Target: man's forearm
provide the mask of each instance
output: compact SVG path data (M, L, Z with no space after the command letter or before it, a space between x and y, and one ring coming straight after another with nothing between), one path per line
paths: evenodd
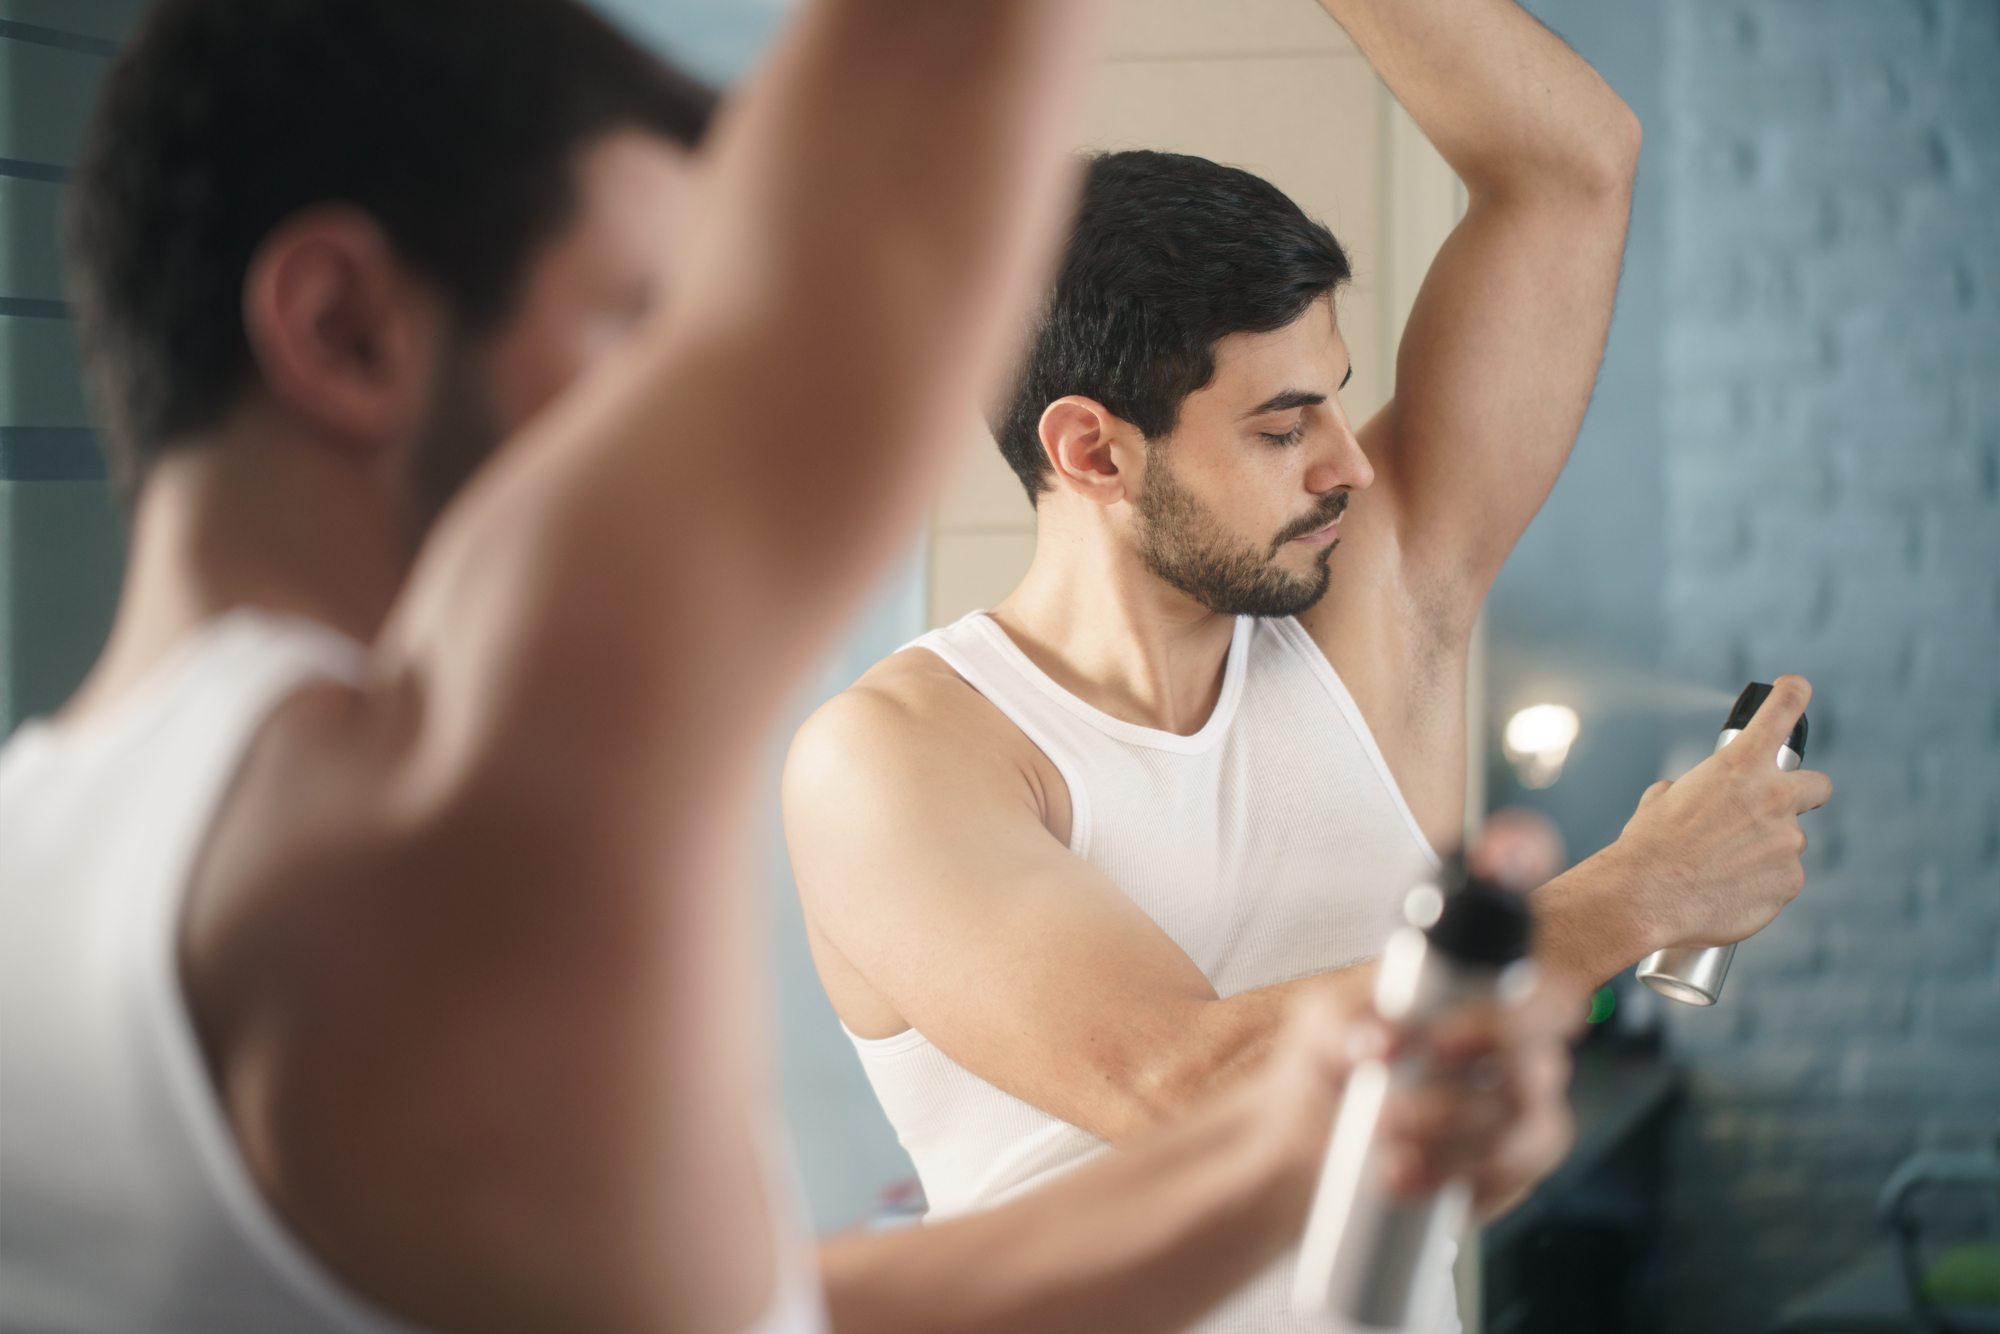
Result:
M1622 846L1614 844L1532 892L1536 927L1534 957L1540 967L1577 988L1592 991L1658 947L1657 928L1644 916L1639 888Z
M1630 111L1589 65L1512 0L1321 0L1323 7L1343 26L1415 121L1474 194L1545 182L1590 189L1626 189L1637 149L1638 123Z
M1124 1066L1124 1079L1109 1081L1098 1098L1099 1117L1081 1127L1118 1146L1131 1145L1175 1123L1260 1069L1271 1058L1291 1013L1303 999L1318 994L1333 995L1344 1010L1365 1011L1375 965L1372 961L1335 971L1268 986L1200 1004L1172 1044Z
M1270 1116L1271 1089L1246 1089L1132 1153L1116 1153L1004 1207L940 1223L888 1233L849 1233L822 1242L821 1269L835 1328L846 1334L924 1331L928 1334L1015 1331L1133 1334L1182 1328L1264 1266L1295 1237L1308 1200L1315 1150L1323 1141L1330 1102L1309 1090L1278 1091L1278 1099L1303 1097L1300 1116Z

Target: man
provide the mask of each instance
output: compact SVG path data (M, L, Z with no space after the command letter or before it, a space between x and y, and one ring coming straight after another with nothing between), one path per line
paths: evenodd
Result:
M1561 469L1585 411L1611 315L1640 135L1634 117L1586 64L1509 0L1323 0L1466 185L1469 208L1429 272L1401 342L1394 401L1356 432L1338 398L1352 364L1331 302L1349 267L1335 239L1265 181L1194 158L1126 152L1092 160L1066 254L995 435L1038 508L1032 568L1007 599L890 657L812 719L795 742L786 777L787 830L819 972L941 1217L1020 1196L1111 1144L1127 1143L1258 1064L1289 1000L1308 990L1357 986L1404 889L1429 873L1463 820L1467 648L1482 597ZM1800 886L1798 813L1826 800L1824 776L1779 774L1769 759L1807 701L1804 681L1785 677L1757 722L1759 741L1648 793L1620 843L1536 892L1544 970L1592 987L1660 945L1737 940L1766 923ZM1285 1311L1285 1273L1274 1269L1205 1328L1322 1329ZM1429 1274L1434 1329L1452 1323L1442 1267ZM1489 1209L1526 1186L1526 1176L1481 1183Z
M1059 157L1091 8L1066 0L823 0L807 9L763 80L695 160L713 98L647 60L570 0L167 0L148 16L110 78L73 190L70 247L91 375L133 511L127 586L105 655L59 719L24 726L0 759L1 1328L47 1330L632 1330L812 1330L821 1316L771 1142L755 914L740 863L759 744L797 678L913 524L957 404L977 390L1050 247L1068 188ZM1297 1229L1353 1026L1322 1011L1256 1082L1071 1190L958 1228L826 1248L832 1312L844 1329L1165 1329L1184 1322L1277 1252ZM1509 1101L1445 1093L1413 1101L1404 1180L1420 1186L1484 1150ZM1490 1014L1450 1036L1461 1067L1514 1049Z

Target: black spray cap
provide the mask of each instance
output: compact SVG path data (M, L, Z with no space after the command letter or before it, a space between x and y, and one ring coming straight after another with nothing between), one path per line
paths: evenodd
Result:
M1773 685L1753 682L1747 685L1736 701L1723 730L1739 730L1747 726L1772 691ZM1808 729L1807 717L1801 715L1786 744L1802 761L1805 755Z
M1502 968L1528 954L1531 930L1530 913L1525 897L1483 877L1467 874L1462 857L1456 853L1439 872L1443 901L1437 920L1425 930L1430 945L1464 963Z

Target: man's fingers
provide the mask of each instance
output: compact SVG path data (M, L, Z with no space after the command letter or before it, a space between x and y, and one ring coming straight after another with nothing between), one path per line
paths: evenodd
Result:
M1482 1059L1504 1047L1505 1017L1495 1003L1469 1003L1443 1018L1431 1031L1427 1045L1433 1068L1448 1072Z
M1822 807L1832 796L1832 784L1830 778L1822 772L1810 770L1799 770L1785 776L1790 784L1791 798L1790 809L1794 815Z
M1754 741L1752 752L1776 756L1779 747L1785 744L1800 717L1804 714L1812 694L1811 684L1802 676L1787 674L1777 678L1771 691L1737 741ZM1730 750L1737 749L1733 742Z
M1506 1087L1476 1092L1458 1080L1409 1091L1391 1102L1383 1113L1382 1130L1385 1146L1394 1146L1393 1159L1399 1169L1390 1171L1391 1189L1401 1192L1432 1188L1451 1177L1475 1172L1490 1160L1515 1126L1521 1109L1519 1097Z
M1492 1217L1518 1201L1561 1162L1574 1142L1574 1119L1565 1101L1544 1102L1520 1123L1504 1145L1473 1178L1475 1212L1483 1219Z
M1516 1042L1530 1042L1539 1036L1559 1041L1573 1037L1585 1027L1595 987L1586 987L1568 976L1545 970L1539 973L1533 992L1511 1012L1510 1031Z

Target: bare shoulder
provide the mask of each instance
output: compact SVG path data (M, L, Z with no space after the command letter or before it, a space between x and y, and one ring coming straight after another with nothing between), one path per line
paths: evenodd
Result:
M891 766L931 759L973 759L973 752L999 743L1004 747L1010 736L1026 742L1019 729L936 654L923 648L907 648L885 659L814 713L795 738L788 768L811 767L828 760Z
M810 801L823 800L861 783L880 796L886 791L919 807L931 804L929 798L969 801L1029 801L1042 824L1067 826L1068 796L1052 763L1006 716L936 654L924 648L907 648L883 660L809 718L794 739L786 766L785 787L788 822Z

